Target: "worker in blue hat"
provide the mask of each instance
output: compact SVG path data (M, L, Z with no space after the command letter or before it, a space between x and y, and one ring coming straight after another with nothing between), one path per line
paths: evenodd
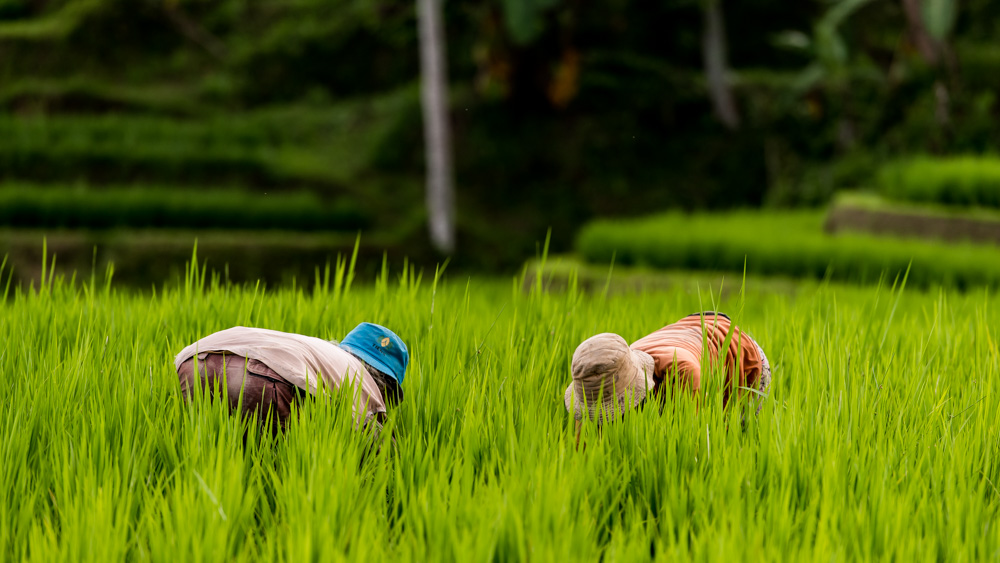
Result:
M339 342L314 337L259 328L233 327L207 336L184 348L174 359L183 395L188 398L198 388L225 394L232 410L241 408L244 413L258 412L276 431L284 427L293 403L302 396L346 387L354 391L353 414L358 425L380 424L384 419L387 407L398 404L403 400L402 384L409 360L407 345L393 332L380 325L365 322L358 325Z

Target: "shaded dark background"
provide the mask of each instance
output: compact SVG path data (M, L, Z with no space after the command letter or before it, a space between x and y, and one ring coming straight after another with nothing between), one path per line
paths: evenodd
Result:
M702 54L703 4L697 1L453 0L444 3L454 139L458 234L454 267L509 272L533 255L551 227L552 251L568 250L579 227L593 217L637 215L651 210L821 205L839 188L864 185L881 162L906 154L974 154L995 151L999 135L1000 3L962 0L943 45L944 59L934 65L921 56L899 0L866 2L837 23L831 15L842 2L747 0L721 2L739 128L728 129L715 117L705 82ZM284 218L241 214L241 202L306 191L334 210L328 230L339 234L318 242L305 235L301 254L293 243L271 256L257 256L252 276L297 269L306 278L320 247L343 252L362 230L362 255L431 264L441 259L427 241L416 12L412 2L373 0L0 0L0 178L11 193L61 189L88 193L114 189L177 195L179 211L152 219L122 208L112 220L57 219L10 212L7 253L25 253L17 242L49 235L69 242L62 252L73 262L87 264L93 243L105 245L121 262L151 253L189 255L192 235L212 245L211 232L247 231L222 245L218 255L249 256L271 244L256 244L252 233L297 224L294 204L282 211ZM199 194L228 191L243 194L212 208L231 219L185 224L184 201L198 206ZM143 237L94 235L95 229L177 229L175 246L142 247ZM81 214L106 215L107 207L73 207Z

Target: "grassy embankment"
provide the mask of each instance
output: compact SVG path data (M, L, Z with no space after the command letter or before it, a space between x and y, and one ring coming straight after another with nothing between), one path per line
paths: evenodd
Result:
M890 162L882 166L873 176L865 187L866 191L841 193L833 201L826 224L827 231L851 231L890 236L999 244L1000 237L1000 160L993 156L927 157L917 156Z
M959 207L936 204L923 204L908 202L891 201L873 194L850 192L845 192L838 195L831 204L824 226L825 230L830 233L845 231L885 236L1000 245L1000 210L987 207Z
M284 106L231 115L190 118L141 115L102 115L0 116L0 164L3 178L55 182L90 180L96 184L153 181L162 186L171 181L185 186L195 182L206 188L236 184L273 188L309 187L321 193L350 189L350 184L371 164L385 137L393 132L399 116L417 100L411 87L376 98L347 102L332 107Z
M284 229L302 231L343 231L360 230L370 224L355 205L346 200L330 203L311 192L296 192L256 193L235 189L216 189L204 191L180 188L130 187L58 187L17 184L0 185L0 225L27 228L72 228L95 229L120 228L153 229L173 228L228 229Z
M915 157L890 163L882 167L874 179L876 189L882 194L892 200L968 207L979 206L994 208L1000 207L1000 159L995 156L967 156L947 158Z
M380 96L322 107L295 105L257 109L236 114L185 116L137 114L0 116L0 254L8 254L20 281L36 280L44 236L60 255L60 271L87 270L94 261L99 272L112 261L121 266L119 280L143 286L160 283L172 272L181 270L196 240L203 256L216 268L227 267L232 279L281 281L294 275L310 277L313 267L352 247L359 229L364 233L362 252L378 259L386 249L397 259L422 257L428 250L423 235L422 192L418 182L403 173L373 171L384 157L384 144L416 106L416 90L408 87Z
M873 283L887 273L890 279L901 276L909 269L909 283L922 287L943 286L963 288L1000 286L1000 249L989 245L951 244L853 234L830 235L823 232L824 213L818 211L742 211L738 212L689 214L669 213L630 220L604 220L593 222L582 229L577 241L577 251L590 263L608 264L613 259L624 265L641 265L659 268L743 272L806 278L818 278Z
M996 344L1000 318L989 293L919 293L806 282L793 297L753 287L718 302L708 290L586 295L572 283L564 293L523 292L519 280L453 280L383 273L371 285L349 284L344 267L312 292L221 285L191 271L185 284L140 296L95 279L74 287L52 277L30 292L11 288L0 303L0 364L9 397L0 411L0 552L6 558L95 560L204 558L209 560L351 558L406 560L571 560L661 558L868 559L930 560L990 558L1000 549L997 442L1000 366ZM244 427L217 403L186 405L179 399L171 359L182 346L212 331L240 323L335 338L363 320L385 323L405 338L412 352L403 405L390 416L399 452L360 462L362 443L338 401L307 401L285 436L243 439ZM582 449L574 448L573 424L561 401L575 344L598 331L616 331L631 341L675 318L700 309L727 310L764 345L775 368L771 399L742 431L734 413L720 410L717 374L708 378L705 406L696 412L691 401L680 397L662 413L649 408L603 430L585 424Z

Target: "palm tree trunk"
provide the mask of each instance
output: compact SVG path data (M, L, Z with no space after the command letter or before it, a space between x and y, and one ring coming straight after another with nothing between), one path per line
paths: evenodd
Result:
M945 40L935 38L930 32L924 18L919 0L902 0L902 4L912 39L915 46L927 64L932 67L939 67L943 60L946 70L955 71L948 56L949 51ZM938 124L942 127L947 127L950 123L951 98L948 87L943 78L939 77L934 83L935 105L935 117Z
M702 39L702 47L707 87L711 98L716 116L728 128L734 130L738 128L740 121L728 82L728 64L726 56L726 44L724 22L721 4L721 0L704 0L705 29Z
M924 22L919 0L902 0L902 4L908 24L910 30L910 34L915 46L920 53L922 57L930 66L937 66L940 59L940 51L939 46L935 40L927 30Z
M437 250L446 254L453 252L455 245L454 206L450 128L448 117L449 104L448 97L446 59L446 47L441 0L417 0L420 47L421 75L421 91L426 161L426 200L431 241Z

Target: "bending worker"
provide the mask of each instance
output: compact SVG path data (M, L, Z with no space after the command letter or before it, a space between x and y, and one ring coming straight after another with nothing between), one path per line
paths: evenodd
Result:
M572 381L565 393L565 406L580 420L585 409L591 419L601 408L610 416L640 405L649 394L662 396L667 388L685 389L696 395L704 386L706 377L720 360L724 360L723 405L727 404L734 389L741 395L747 388L755 390L759 400L766 396L771 378L771 369L764 352L754 339L731 323L729 317L721 313L708 312L689 315L648 335L629 346L621 336L609 332L590 337L578 346L572 360Z
M358 425L384 421L387 406L399 403L403 400L402 384L409 359L408 349L402 340L386 327L362 322L339 343L308 336L258 328L236 327L214 333L184 348L174 359L183 395L189 398L196 387L208 387L212 393L226 394L232 411L237 410L242 393L242 411L246 414L258 412L262 418L269 413L273 431L284 427L294 402L305 393L316 395L321 377L324 388L339 389L345 385L354 389L353 416Z

